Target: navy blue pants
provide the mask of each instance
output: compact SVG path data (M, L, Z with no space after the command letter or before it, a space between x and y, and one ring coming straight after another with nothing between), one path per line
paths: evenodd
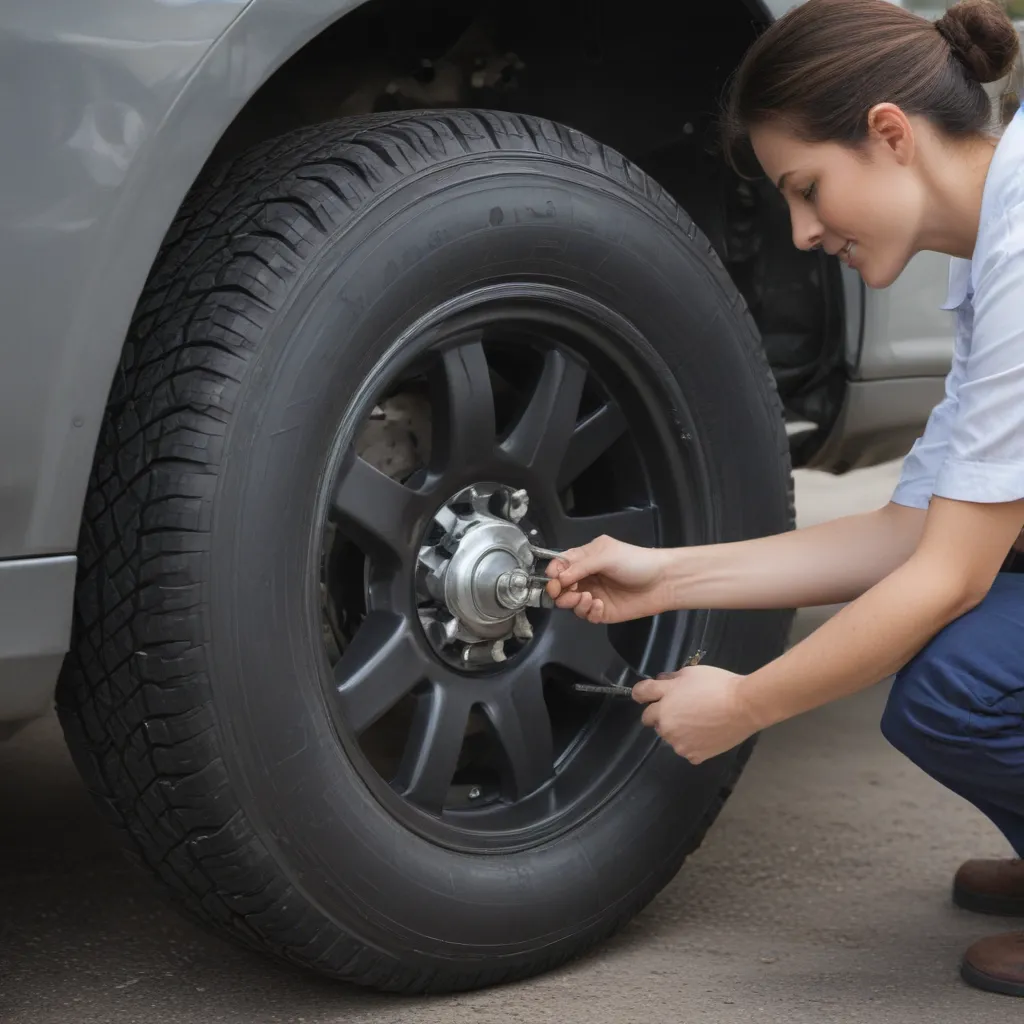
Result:
M1024 857L1024 572L1000 572L987 597L975 608L947 626L897 674L882 720L882 732L889 742L932 777L976 806L1003 832L1018 855Z

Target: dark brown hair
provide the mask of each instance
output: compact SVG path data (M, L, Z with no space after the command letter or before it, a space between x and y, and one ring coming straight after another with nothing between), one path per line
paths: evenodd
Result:
M992 103L981 84L998 80L1010 72L1019 49L1018 34L1004 10L993 0L960 0L936 23L885 0L807 0L771 25L750 47L734 77L723 120L723 141L726 157L736 169L750 164L749 129L758 124L779 121L806 142L837 142L855 147L867 137L867 112L879 102L893 102L909 115L923 116L952 138L982 135L992 121Z

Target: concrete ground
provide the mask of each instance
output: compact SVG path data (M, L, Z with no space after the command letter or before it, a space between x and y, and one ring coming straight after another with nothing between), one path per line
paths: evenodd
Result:
M273 1022L413 1024L665 1021L682 1024L735 1024L754 1020L784 1024L968 1024L1020 1021L1024 1007L1016 1000L974 992L957 980L957 957L966 943L1006 925L956 911L947 898L951 874L963 856L1008 852L993 828L966 804L941 789L887 746L876 728L885 695L883 687L775 728L764 737L739 787L704 846L656 901L616 938L581 962L531 982L457 997L402 999L362 992L295 973L213 939L166 907L148 880L122 859L70 766L54 721L43 721L0 749L0 1016L4 1024L269 1024ZM891 466L835 480L803 473L798 483L801 517L804 523L886 501L895 476ZM801 635L822 620L828 609L802 614L796 629Z

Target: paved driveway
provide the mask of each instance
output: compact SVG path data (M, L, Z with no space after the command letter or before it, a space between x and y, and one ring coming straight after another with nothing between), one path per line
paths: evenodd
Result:
M1021 1021L1024 1004L975 992L958 982L956 964L961 947L1000 924L956 911L948 901L949 879L962 856L1006 852L1003 842L983 819L889 749L876 728L886 692L882 687L773 729L764 737L739 787L705 845L655 903L619 936L582 962L529 983L457 997L413 1000L377 996L299 975L212 939L167 908L148 880L124 863L68 763L54 722L43 721L0 750L0 1019L7 1024L269 1024L273 1022L408 1024L494 1024L498 1022L724 1024L753 1021L784 1024L998 1024ZM807 522L883 502L891 491L893 468L884 467L838 480L802 474L799 483L801 520ZM796 631L807 632L829 611L802 613Z

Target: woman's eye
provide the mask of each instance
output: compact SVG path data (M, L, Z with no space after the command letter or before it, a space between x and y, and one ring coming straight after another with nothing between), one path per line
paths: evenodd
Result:
M809 202L813 201L817 192L817 187L816 183L813 183L801 192L804 199Z

